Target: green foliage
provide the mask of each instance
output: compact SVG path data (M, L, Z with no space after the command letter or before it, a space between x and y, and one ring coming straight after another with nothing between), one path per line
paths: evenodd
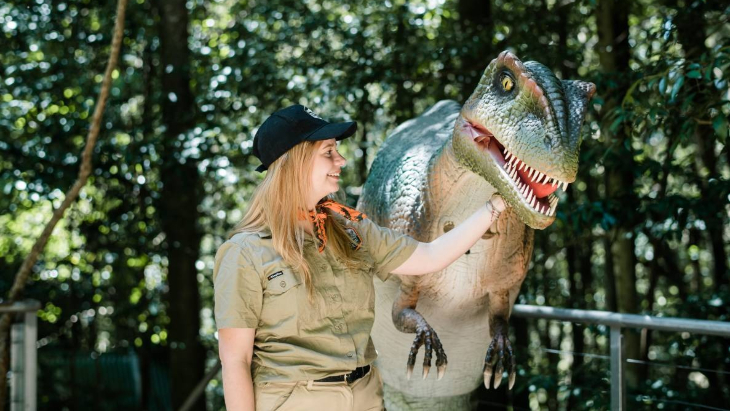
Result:
M178 138L176 156L163 156L162 100L161 83L159 12L151 0L130 1L123 47L94 160L92 179L56 231L35 271L25 295L42 301L39 355L128 352L131 348L157 367L175 346L169 339L167 249L159 205L161 189L160 174L165 167L189 161L196 163L205 190L197 223L202 235L197 281L203 302L201 336L214 362L216 343L212 311L212 267L215 250L242 215L247 199L261 176L253 171L258 162L250 155L253 134L267 114L290 103L303 103L329 119L359 121L358 133L341 147L350 164L343 177L347 200L353 205L379 145L391 129L443 98L465 101L489 61L507 47L524 60L536 59L552 68L560 77L593 80L598 90L585 124L578 179L562 199L555 225L536 235L536 251L520 299L524 303L594 309L610 308L604 281L607 233L619 224L634 234L640 309L647 314L727 320L729 272L718 272L716 227L725 258L730 195L728 138L730 51L727 8L716 2L637 2L631 5L630 66L613 73L602 72L597 51L596 2L492 1L490 21L457 13L464 0L359 2L308 0L189 1L190 18L191 86L195 99L194 124ZM5 295L23 258L78 172L79 159L109 50L115 7L110 2L33 0L0 3L0 272L0 291ZM601 409L608 403L605 360L591 359L571 371L571 360L543 350L573 347L573 327L539 322L526 327L532 345L519 354L521 371L517 385L526 406L543 407L570 399L576 408ZM684 372L672 367L648 373L635 398L646 406L676 407L665 399L725 405L730 396L721 374ZM646 359L716 370L729 370L727 342L694 336L660 334L651 340ZM604 173L628 167L635 181L625 197L608 197ZM69 390L42 387L41 409L69 406ZM605 329L585 328L585 352L605 354ZM220 380L208 386L210 409L222 408ZM684 31L683 12L704 22L693 37ZM622 133L629 137L619 146L613 136Z

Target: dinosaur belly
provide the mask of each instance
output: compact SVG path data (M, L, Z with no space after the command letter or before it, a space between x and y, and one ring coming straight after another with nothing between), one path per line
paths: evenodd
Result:
M377 309L372 335L378 355L376 362L386 384L409 395L426 397L459 395L471 392L481 384L483 362L490 339L487 305L479 301L461 300L454 295L440 295L440 299L420 298L418 304L418 310L436 329L448 357L448 366L442 379L437 381L435 366L425 381L421 377L424 349L419 351L411 381L406 378L406 362L409 348L412 344L415 334L402 333L393 326L390 309L399 286L399 280L392 278L384 283L376 280L376 303Z

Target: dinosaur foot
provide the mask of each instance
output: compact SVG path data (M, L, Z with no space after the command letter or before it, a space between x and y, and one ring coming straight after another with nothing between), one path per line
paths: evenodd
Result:
M516 374L516 368L515 359L512 347L508 337L506 322L505 320L503 326L495 327L495 332L494 337L489 346L487 352L485 359L483 372L485 388L490 389L492 377L494 377L494 382L492 386L495 389L499 387L502 381L505 365L508 375L509 387L510 391L514 385Z
M423 344L425 352L423 363L423 369L422 378L426 379L429 374L431 366L433 352L435 351L436 355L437 379L440 380L443 376L445 372L447 364L447 357L444 351L441 343L435 331L427 324L423 326L419 326L416 330L416 336L411 347L407 363L407 377L410 381L415 364L416 357L419 350Z

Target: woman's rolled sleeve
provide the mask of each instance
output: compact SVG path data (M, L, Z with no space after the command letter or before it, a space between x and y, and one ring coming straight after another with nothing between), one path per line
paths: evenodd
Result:
M216 255L213 277L214 281L214 291L215 319L217 328L257 328L262 307L263 291L260 277L254 266L246 256L244 251L238 244L227 242L220 247Z
M392 271L399 267L412 255L419 243L418 241L407 235L378 225L367 218L361 222L359 222L358 227L362 232L363 241L370 253L375 265L375 273L382 281L386 281Z

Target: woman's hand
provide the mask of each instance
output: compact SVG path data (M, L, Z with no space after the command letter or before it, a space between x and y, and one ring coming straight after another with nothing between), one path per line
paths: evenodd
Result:
M500 213L504 211L506 207L506 205L503 199L499 193L496 193L490 198L489 203L493 204L492 205L492 207Z

